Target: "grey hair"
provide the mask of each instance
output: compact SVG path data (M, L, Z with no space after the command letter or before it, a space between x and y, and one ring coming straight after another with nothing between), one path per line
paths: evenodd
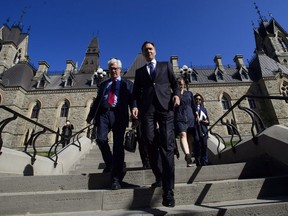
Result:
M116 65L120 68L122 68L122 64L120 60L116 58L111 58L108 62L108 67L109 67L113 64L118 64Z

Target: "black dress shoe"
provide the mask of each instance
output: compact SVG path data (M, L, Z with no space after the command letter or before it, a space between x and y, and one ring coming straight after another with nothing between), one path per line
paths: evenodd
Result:
M164 192L163 197L162 205L168 207L175 207L175 202L174 195L173 191L167 191L169 192Z
M117 190L121 189L121 185L120 185L119 181L113 181L111 187L112 190Z

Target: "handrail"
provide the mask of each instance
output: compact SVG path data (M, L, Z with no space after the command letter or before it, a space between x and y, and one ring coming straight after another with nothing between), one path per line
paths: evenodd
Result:
M242 141L242 138L237 128L235 125L228 123L224 122L224 119L228 114L233 112L233 110L237 107L241 110L247 113L250 117L252 121L251 130L252 139L254 143L254 144L258 144L258 137L257 137L262 131L266 129L266 128L263 121L258 113L254 110L247 107L242 107L241 103L244 99L249 98L264 100L268 99L273 100L288 100L288 96L267 96L251 95L247 94L242 96L218 119L215 123L210 126L209 131L211 135L215 136L218 142L217 150L218 156L220 159L222 153L227 147L222 136L215 132L213 132L213 129L220 123L223 125L227 126L232 133L231 136L230 140L230 144L234 153L236 153L236 147L238 143ZM255 135L255 132L256 122L258 122L260 128L259 129ZM237 135L239 139L234 143L235 142L234 137L234 135ZM221 141L223 145L224 143L224 147L221 151L220 149Z
M36 159L37 150L36 145L36 140L42 135L48 132L49 132L56 135L55 141L51 146L49 150L48 155L47 157L54 162L54 167L56 167L58 162L58 155L63 149L57 152L57 148L61 142L59 138L64 136L58 131L55 131L42 124L27 117L21 114L6 106L2 105L0 105L0 110L2 109L14 115L5 119L0 122L0 155L2 154L1 150L3 146L3 141L2 137L4 128L11 122L17 119L18 118L25 120L27 122L31 123L34 127L35 128L37 126L42 129L36 132L34 128L29 136L29 128L27 131L25 135L24 144L24 148L23 152L24 152L31 157L31 162L32 166L35 163ZM89 125L75 133L71 135L70 140L74 141L70 144L74 145L79 148L79 151L81 151L81 144L79 140L80 138L81 133L85 132L87 128L89 133L93 124L89 124ZM33 151L32 154L27 151L28 147L28 146L32 146Z
M79 151L81 151L81 144L79 140L80 138L80 134L84 133L86 129L89 131L90 131L93 124L89 124L89 125L80 130L72 135L71 136L69 139L71 140L71 139L73 140L71 144L70 142L70 145L73 145L79 148ZM57 149L59 145L60 143L61 145L61 140L59 141L54 143L50 148L48 152L48 158L54 162L54 167L56 167L58 163L58 158ZM87 137L89 137L88 133L87 132ZM53 159L53 156L55 156L55 159ZM78 145L76 143L77 141ZM62 148L61 151L63 150ZM53 155L52 153L53 151Z

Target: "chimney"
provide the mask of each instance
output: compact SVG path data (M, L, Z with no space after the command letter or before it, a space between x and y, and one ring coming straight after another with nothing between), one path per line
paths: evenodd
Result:
M73 61L74 60L66 60L66 68L63 76L65 76L72 72L72 74L75 70L75 65Z
M48 70L49 66L49 64L45 61L39 61L38 64L39 66L36 73L34 77L34 79L36 79L41 76L41 75L45 73L46 74Z
M235 56L233 60L235 62L237 69L243 68L242 67L246 69L246 67L243 60L243 55L239 54L235 55Z
M66 66L65 73L67 71L71 72L69 71L74 71L75 67L75 65L73 61L71 60L66 60Z
M214 61L216 65L216 67L217 67L223 72L225 72L225 70L224 66L222 62L222 56L218 54L219 55L217 55L214 57Z
M179 56L171 56L170 59L170 61L172 65L174 73L178 73L179 72L178 57Z

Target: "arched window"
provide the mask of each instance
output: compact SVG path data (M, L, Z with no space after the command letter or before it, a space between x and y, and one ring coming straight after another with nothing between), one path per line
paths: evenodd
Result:
M31 118L35 118L38 119L40 110L41 109L41 105L39 101L36 101L36 104L34 106L32 110L31 117Z
M191 77L192 81L197 81L198 80L197 75L195 72L192 72Z
M66 86L72 86L73 81L71 77L69 76L66 82Z
M223 78L223 74L219 71L217 73L217 80L225 80Z
M286 52L287 50L287 46L284 40L280 35L278 38L278 41L281 46L281 48L284 49L282 50Z
M66 100L65 99L64 103L61 108L60 117L68 117L69 109L70 106L68 101Z
M91 83L91 85L97 85L98 79L97 75L95 74L94 73Z
M224 110L228 110L230 107L230 103L228 99L224 96L223 95L221 100L223 109Z
M45 81L44 77L42 77L38 84L38 88L44 88L45 86Z
M244 70L243 72L242 70L241 75L242 80L248 80L249 79L248 75Z
M16 64L18 63L21 57L21 55L17 52L15 55L13 63Z
M248 102L249 106L251 109L255 109L256 108L256 104L254 99L252 98L248 98Z

